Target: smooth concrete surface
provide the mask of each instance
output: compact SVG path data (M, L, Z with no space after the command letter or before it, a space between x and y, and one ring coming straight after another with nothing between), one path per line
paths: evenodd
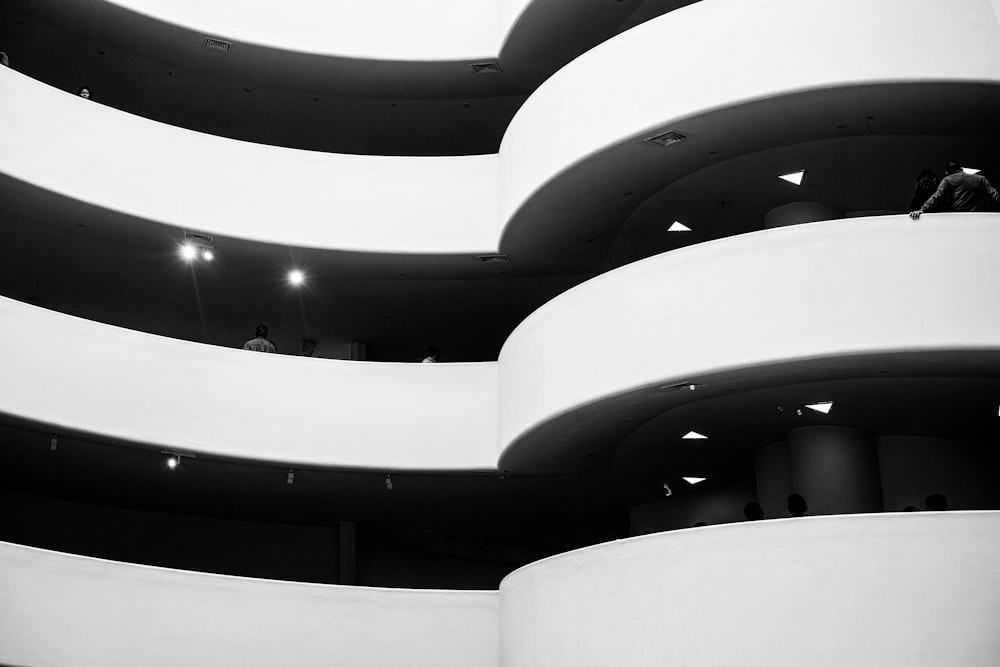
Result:
M1000 214L931 214L914 223L907 215L850 219L786 227L727 238L675 250L608 272L565 292L533 313L510 335L499 354L499 443L503 457L520 438L562 414L645 387L667 386L725 372L751 372L788 363L902 352L932 360L935 353L961 352L1000 353L1000 309L991 306L1000 300L1000 268L993 249L1000 246ZM549 440L531 445L542 449L560 444ZM520 452L521 461L532 458L532 452Z
M257 144L212 136L155 122L62 92L5 67L0 72L0 130L0 172L46 190L155 223L176 226L178 242L186 230L303 247L394 253L471 253L494 250L498 236L496 156L396 157L323 153Z
M325 154L246 143L165 126L52 90L9 69L0 72L0 152L4 174L60 194L163 224L258 241L353 251L416 253L476 253L496 250L521 207L548 183L599 152L671 127L674 122L760 100L817 90L882 83L964 82L1000 83L1000 28L989 0L883 0L875 7L864 0L845 0L826 13L798 0L703 0L632 28L587 52L550 77L519 110L507 130L498 155L422 158ZM513 0L496 8L510 22L524 6L523 0ZM934 40L887 40L889 34L934 34ZM457 17L466 13L455 0L438 0L439 6ZM267 26L296 32L307 20L291 26L277 18ZM229 18L230 0L213 9L210 15ZM196 3L188 2L162 12L190 12ZM273 15L274 7L255 1L250 6ZM347 12L339 2L317 11ZM665 76L664 63L685 63ZM366 15L381 5L349 9ZM319 21L312 27L323 31L334 23ZM133 0L148 12L153 2ZM955 53L976 53L976 58L956 57Z
M773 667L841 667L845 665L924 667L950 665L986 667L1000 664L1000 567L1000 512L951 512L812 517L705 527L638 537L570 552L525 566L504 578L500 590L502 667L596 667L605 665L703 667L730 665Z
M433 364L357 362L257 353L182 341L91 322L0 297L0 369L0 413L84 434L93 434L151 446L219 456L306 465L412 470L496 469L496 363Z
M69 555L0 542L0 663L30 667L104 667L112 665L215 667L366 665L409 665L427 667L492 667L499 664L498 626L498 596L496 591L444 591L366 588L284 582L187 572Z
M496 57L513 22L531 0L377 0L373 2L317 2L313 0L290 0L278 6L261 0L217 0L207 3L196 0L175 0L166 4L155 0L109 0L129 10L221 39L320 55L370 59L411 61L456 60L479 57Z

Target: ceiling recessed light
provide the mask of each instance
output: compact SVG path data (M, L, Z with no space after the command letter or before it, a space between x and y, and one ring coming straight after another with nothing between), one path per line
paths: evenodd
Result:
M192 244L185 243L181 245L180 250L180 254L182 258L188 261L192 261L197 257L198 251L196 247Z
M167 467L172 470L177 468L179 464L179 458L172 456L167 459Z
M970 168L963 168L962 171L967 174L972 175L978 174L981 170L980 169Z
M696 477L682 477L682 479L691 485L695 485L704 481L708 478Z
M682 437L682 439L707 439L707 436L694 431L690 431Z
M201 252L201 256L203 260L208 261L212 261L214 258L214 254L212 250L207 248L203 248Z
M668 232L686 232L691 231L691 228L678 221L675 220L667 229Z
M805 170L801 170L795 172L779 175L779 178L795 185L801 185L805 172Z
M303 284L305 279L304 273L298 269L292 269L288 274L288 279L289 283L293 285L298 286Z
M832 407L833 403L832 401L827 401L825 402L820 402L812 404L806 404L805 407L812 410L825 414L829 413Z

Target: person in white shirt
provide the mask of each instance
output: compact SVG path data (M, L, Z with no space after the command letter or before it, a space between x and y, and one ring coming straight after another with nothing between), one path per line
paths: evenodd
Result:
M268 326L264 324L259 324L256 329L254 338L244 343L243 349L252 351L270 353L277 353L277 348L274 343L267 339L268 331Z

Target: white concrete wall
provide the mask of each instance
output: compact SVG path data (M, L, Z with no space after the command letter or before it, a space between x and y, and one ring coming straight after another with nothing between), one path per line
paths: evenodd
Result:
M474 252L494 250L498 239L496 156L426 157L390 157L323 153L250 143L185 130L131 115L50 87L10 69L1 68L0 81L0 173L87 203L180 228L285 245L363 251L424 253Z
M667 126L676 120L762 98L824 87L882 82L954 80L1000 83L1000 30L991 0L844 0L833 5L799 0L704 0L633 28L593 49L550 77L528 100L509 125L498 155L451 157L395 157L328 154L238 142L162 125L48 88L9 69L0 70L0 172L80 200L161 223L247 239L300 246L376 252L471 253L496 250L504 227L524 202L549 181L596 152ZM184 24L240 21L239 30L277 31L283 40L307 39L300 31L317 30L317 40L333 29L346 46L366 32L348 26L386 11L384 3L296 3L288 18L320 11L324 18L288 21L270 3L230 1L173 3L129 0L129 6ZM529 4L523 0L495 3L440 0L429 11L424 4L392 0L404 29L423 24L439 10L456 21L489 5L509 23ZM933 40L885 38L901 35L935 35Z
M0 663L36 667L105 667L113 665L212 667L249 667L350 665L354 666L493 667L499 664L498 625L498 594L494 591L442 591L364 588L271 581L188 572L113 562L0 543Z
M115 4L154 18L212 36L281 49L333 56L383 60L440 61L496 57L503 45L503 38L531 0L380 0L366 2L286 0L279 6L264 0L174 0L166 3L161 0L108 0Z
M701 667L731 665L771 667L920 666L960 665L985 667L1000 664L1000 512L966 512L835 516L712 526L639 537L567 553L528 565L505 578L500 589L502 665L506 667L602 667L606 665Z
M493 469L496 464L496 363L421 364L357 362L255 353L171 339L104 325L0 298L0 412L72 430L151 445L233 457L294 464L385 469Z
M579 285L537 309L506 340L499 357L499 443L502 450L527 431L564 412L610 396L658 383L669 384L719 372L801 360L895 351L952 350L1000 350L1000 309L986 305L1000 303L1000 266L993 250L1000 246L1000 214L965 214L924 215L918 223L903 215L831 221L756 232L687 247L630 264Z

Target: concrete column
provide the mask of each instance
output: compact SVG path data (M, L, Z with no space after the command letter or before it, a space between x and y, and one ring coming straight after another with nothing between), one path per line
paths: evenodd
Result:
M792 430L787 440L764 447L754 456L758 497L767 518L779 518L788 516L786 501L788 494L798 493L804 496L809 506L807 515L879 512L883 507L878 451L873 437L857 429L829 426L812 426Z
M791 491L802 494L808 502L810 515L879 512L883 510L881 484L877 448L873 437L857 429L831 426L813 426L794 429L789 433L788 446L791 475L794 487Z
M794 485L787 441L782 441L766 446L758 451L755 456L755 466L757 495L758 501L764 509L765 518L781 518L787 516L786 503L787 496L793 492Z

